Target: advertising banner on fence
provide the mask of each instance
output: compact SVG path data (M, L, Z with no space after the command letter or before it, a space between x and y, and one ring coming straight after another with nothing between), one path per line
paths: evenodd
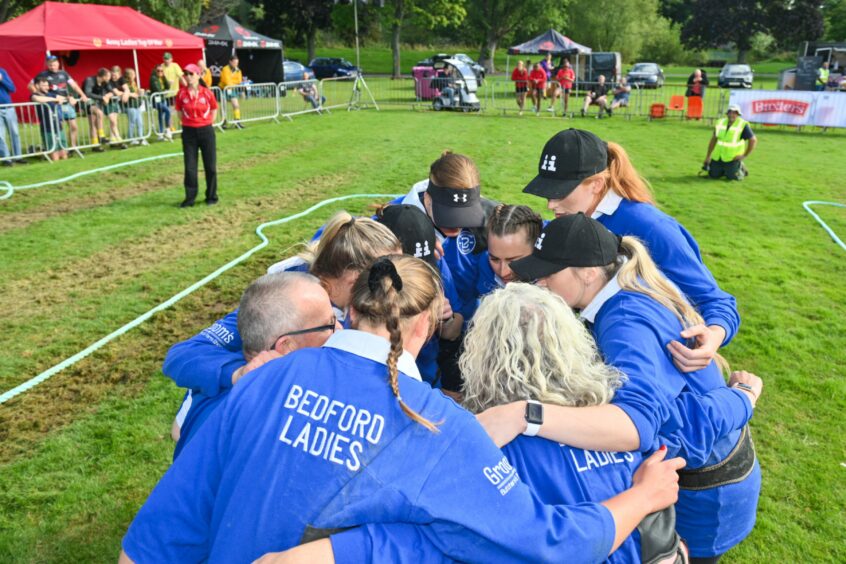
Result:
M796 91L732 90L729 103L739 105L744 119L750 122L759 123L794 125L812 125L812 117L815 98L815 92Z
M822 127L835 127L846 128L846 93L840 92L816 92L816 102L814 111L813 124Z
M732 90L730 97L730 104L738 104L741 108L743 118L750 122L801 126L808 125L823 127L846 127L846 93L830 92L784 91L774 91L756 90L748 91Z

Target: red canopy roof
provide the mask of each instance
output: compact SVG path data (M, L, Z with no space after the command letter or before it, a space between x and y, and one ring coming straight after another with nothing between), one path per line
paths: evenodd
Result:
M205 45L202 39L148 17L130 8L92 4L68 4L53 2L46 2L36 8L0 26L0 45L9 50L39 51L82 50L202 49Z

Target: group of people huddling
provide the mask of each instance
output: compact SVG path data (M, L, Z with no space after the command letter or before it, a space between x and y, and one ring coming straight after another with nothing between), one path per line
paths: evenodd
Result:
M552 55L547 53L546 58L534 64L520 60L510 76L515 85L516 98L520 116L524 112L527 95L531 97L533 109L536 115L540 114L543 100L548 99L547 111L555 112L556 102L560 97L563 117L568 117L569 97L576 79L574 71L568 58L562 58L557 66L553 62ZM607 84L605 75L598 75L596 83L584 85L585 95L580 115L586 116L590 106L595 105L600 109L597 118L606 114L610 117L617 108L628 106L631 89L626 77L621 77L616 86ZM609 102L609 92L612 96Z
M635 170L622 146L571 128L557 134L543 147L536 176L522 191L545 200L556 218L545 222L530 206L499 204L482 197L480 173L469 156L447 152L431 165L428 178L369 218L335 214L301 255L278 262L245 290L238 309L190 339L170 348L162 371L188 392L173 424L174 461L134 519L122 543L121 562L365 562L516 561L539 562L714 562L750 534L762 480L748 425L762 391L762 379L747 372L731 372L718 351L735 336L740 322L734 297L721 289L703 262L696 240L680 223L657 208L647 182Z

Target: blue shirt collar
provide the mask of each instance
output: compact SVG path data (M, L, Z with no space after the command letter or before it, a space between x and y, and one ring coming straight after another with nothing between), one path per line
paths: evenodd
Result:
M622 290L618 283L617 274L609 281L580 313L580 318L594 324L596 316L605 303Z
M334 333L323 346L344 351L385 365L390 351L390 342L382 337L354 329L345 329ZM403 351L398 360L397 366L399 371L415 380L422 381L421 377L414 358L409 352Z
M594 219L598 219L604 215L613 215L617 210L623 198L611 189L610 188L606 194L599 203L591 216Z
M428 178L414 184L408 194L402 199L401 204L411 205L416 207L428 215L428 214L423 203L422 194L427 190L429 182ZM439 242L443 243L445 238L441 232L437 229L434 231Z

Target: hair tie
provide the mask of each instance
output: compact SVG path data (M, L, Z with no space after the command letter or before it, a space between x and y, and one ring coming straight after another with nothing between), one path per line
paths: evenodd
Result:
M393 262L388 257L383 257L376 260L371 267L368 279L368 286L371 292L376 292L381 286L381 282L386 276L391 278L393 288L398 292L402 290L403 286L402 280Z
M618 254L623 254L625 250L623 246L623 237L619 235L617 235L618 246L617 251Z

